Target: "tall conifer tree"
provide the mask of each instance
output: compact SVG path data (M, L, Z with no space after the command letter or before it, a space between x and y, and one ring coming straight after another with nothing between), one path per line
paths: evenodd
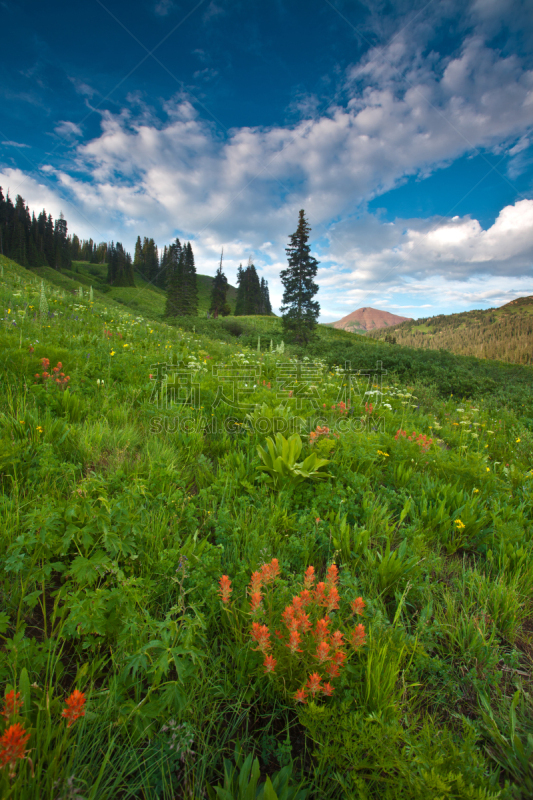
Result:
M198 299L197 276L193 252L192 247L189 241L184 249L184 282L185 304L185 314L189 316L198 316Z
M167 296L165 310L165 316L169 317L184 316L184 301L185 299L183 290L184 282L184 251L178 237L176 241L169 246L167 254Z
M308 243L310 229L303 208L299 213L299 220L296 232L290 236L289 245L286 249L288 260L288 268L282 271L280 275L284 290L281 309L283 326L286 333L292 334L297 341L305 344L309 341L316 326L320 309L319 303L313 299L317 292L319 287L314 281L319 263L310 253L310 247Z
M227 278L222 270L223 249L221 253L220 263L213 281L211 296L210 312L217 318L219 315L226 316L232 312L227 301L227 297L228 283Z

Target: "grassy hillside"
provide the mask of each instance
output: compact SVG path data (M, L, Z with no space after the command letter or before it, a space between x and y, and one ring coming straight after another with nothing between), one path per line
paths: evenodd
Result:
M518 299L500 308L473 311L450 315L443 315L406 322L388 329L368 332L370 337L383 340L386 335L395 336L397 343L405 346L437 350L443 348L459 354L502 360L510 363L533 364L533 296Z
M67 275L42 278L0 256L0 698L0 759L7 762L7 731L18 723L29 738L11 764L0 770L0 797L12 800L82 797L86 800L164 800L254 796L300 800L422 800L440 797L458 800L527 800L532 797L533 551L533 393L532 368L391 346L322 326L314 345L305 351L284 345L278 319L177 320L172 326L102 294L74 296ZM295 431L291 452L281 441L275 464L264 449L268 433ZM472 399L464 401L444 390L463 381ZM387 355L385 376L375 367Z
M94 291L105 294L113 300L138 312L159 319L163 319L165 304L165 292L152 284L148 284L136 273L135 278L136 288L122 287L110 287L105 283L107 275L107 265L75 261L71 270L65 270L61 273L49 268L42 268L32 271L55 285L67 290L75 290L81 285L86 288L92 286ZM205 315L210 306L213 277L197 274L197 279L199 302L199 311L201 315ZM229 286L227 297L230 308L234 311L236 299L236 287Z

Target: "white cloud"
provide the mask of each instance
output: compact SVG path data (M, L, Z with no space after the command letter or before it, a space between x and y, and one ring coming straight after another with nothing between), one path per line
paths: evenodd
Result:
M69 139L78 137L82 136L82 131L80 127L76 124L70 121L61 121L54 129L55 133L62 138Z
M338 317L376 297L385 308L408 302L430 307L462 295L459 287L484 275L484 290L502 294L502 279L516 282L505 291L517 291L530 278L533 248L533 201L525 199L503 209L493 226L486 231L472 217L384 222L363 212L367 201L400 184L409 175L424 176L475 148L502 148L515 159L523 158L533 117L533 71L525 69L516 56L504 57L473 35L454 58L421 58L414 44L399 35L389 47L372 49L360 64L348 71L345 82L346 104L331 106L324 116L313 115L289 127L241 127L222 135L212 123L201 120L187 96L181 93L162 104L168 118L162 123L138 94L129 96L130 106L117 115L102 112L102 135L77 147L75 169L47 173L55 182L55 205L63 208L71 229L84 236L122 240L131 250L137 234L153 236L162 245L175 236L193 238L199 271L214 274L224 245L224 265L233 281L237 265L251 254L262 274L270 280L275 305L282 298L278 272L285 266L285 245L304 206L313 229L320 266L321 301ZM36 182L27 184L35 195L43 194L45 188ZM69 214L64 198L69 198L77 211ZM87 94L85 85L74 82L79 92ZM74 133L77 125L62 121ZM208 14L219 13L212 2Z
M7 140L9 141L2 141L1 144L5 146L10 146L20 148L30 148L31 146L26 144Z

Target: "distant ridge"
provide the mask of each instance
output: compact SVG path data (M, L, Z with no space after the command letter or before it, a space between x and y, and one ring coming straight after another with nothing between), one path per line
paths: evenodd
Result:
M445 349L457 354L505 361L511 363L533 365L533 295L518 298L498 308L461 312L449 315L440 315L409 321L394 327L391 333L398 345L435 350ZM368 333L369 338L384 339L384 334L376 330Z
M357 332L368 331L387 327L411 320L411 318L396 315L389 312L376 309L369 307L363 307L352 312L336 322L330 323L331 327L344 330L351 332Z

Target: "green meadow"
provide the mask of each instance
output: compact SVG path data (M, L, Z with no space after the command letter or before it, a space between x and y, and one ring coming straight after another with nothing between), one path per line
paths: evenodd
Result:
M392 345L323 326L306 350L286 343L277 317L206 318L210 280L199 275L200 317L164 322L164 293L144 285L104 291L105 267L74 261L72 271L27 270L0 256L0 698L4 698L0 728L0 794L3 800L217 798L400 800L509 800L533 797L533 367ZM6 740L7 727L19 724L26 734L16 742ZM23 748L15 763L8 747Z

